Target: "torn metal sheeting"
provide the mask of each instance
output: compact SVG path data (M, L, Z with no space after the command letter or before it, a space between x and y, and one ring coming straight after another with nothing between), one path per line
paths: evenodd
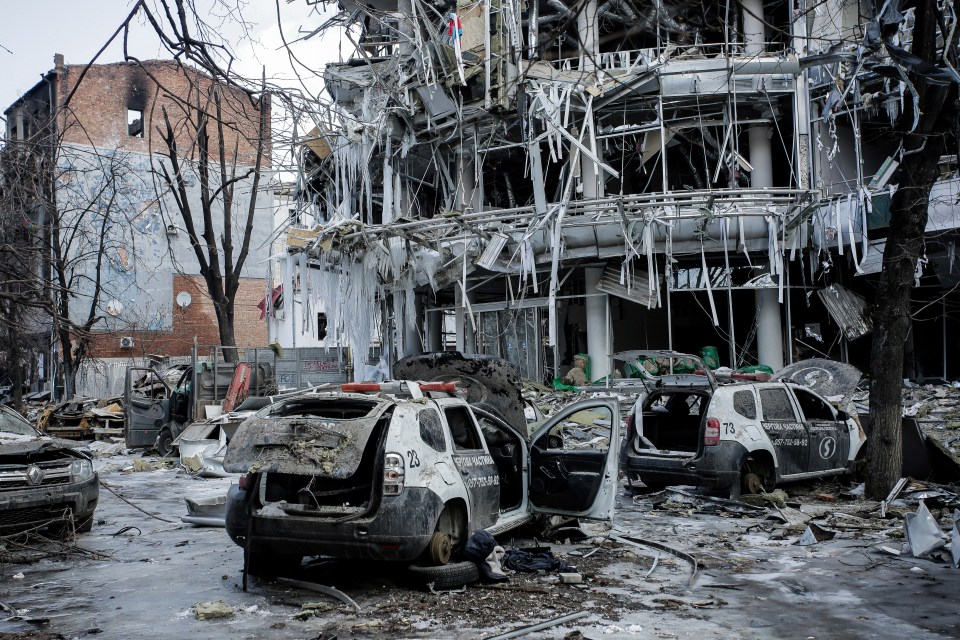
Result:
M952 561L955 568L960 566L960 510L955 509L953 513L951 533L951 540L950 545Z
M315 583L280 577L279 580L284 583L296 587L324 594L333 597L351 607L355 614L363 613L361 607L351 598L342 592L332 587Z
M225 527L226 511L226 496L217 496L210 498L184 498L187 509L187 515L181 517L181 522L202 526Z
M886 518L886 510L890 503L896 499L907 485L910 480L907 478L900 478L880 505L880 518Z
M836 535L836 531L831 531L811 522L807 527L798 542L799 546L810 546L825 541L833 539Z
M817 294L833 320L840 326L847 340L855 340L871 332L873 328L869 310L865 298L838 284L833 284L825 288L818 290Z
M944 546L945 542L942 532L922 500L921 499L917 512L905 514L904 533L913 555L918 558L923 557Z
M695 557L687 553L659 542L623 535L611 535L609 538L618 542L638 547L646 547L665 552L675 556L689 563L691 568L691 574L688 582L688 586L693 586L698 576L699 570L698 562Z

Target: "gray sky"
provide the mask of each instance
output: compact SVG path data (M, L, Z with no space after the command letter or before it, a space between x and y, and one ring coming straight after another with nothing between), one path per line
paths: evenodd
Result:
M69 64L85 64L91 59L129 13L134 0L6 0L0 12L0 113L41 79L41 75L52 68L54 53L62 53ZM255 24L253 35L257 42L251 45L243 41L239 27L225 22L221 32L234 43L239 72L249 77L259 78L261 66L266 66L268 76L285 79L295 86L295 76L280 38L274 0L250 0L242 11L246 19ZM297 37L301 26L308 28L319 26L323 18L310 14L310 8L304 0L279 0L287 40ZM318 68L325 62L336 59L338 49L335 35L316 38L295 45L295 52L300 59ZM156 58L163 54L150 27L139 21L131 39L131 52L143 59ZM117 62L122 56L121 47L116 43L99 58L98 62ZM197 6L211 6L218 0L197 0ZM317 78L312 78L308 85L314 91L320 90ZM242 5L246 0L221 0ZM220 23L212 14L208 20Z

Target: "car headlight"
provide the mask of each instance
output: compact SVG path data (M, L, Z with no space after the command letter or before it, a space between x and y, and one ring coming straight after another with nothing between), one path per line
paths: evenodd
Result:
M71 463L71 475L74 481L83 481L93 477L93 468L91 460L81 459L80 460L76 460Z

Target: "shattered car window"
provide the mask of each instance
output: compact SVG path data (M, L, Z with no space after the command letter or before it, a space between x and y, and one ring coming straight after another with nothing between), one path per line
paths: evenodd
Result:
M430 408L419 413L419 422L420 436L424 443L439 452L445 451L446 445L441 422L439 414Z
M18 417L3 410L0 414L0 433L4 433L18 435L33 437L37 437L41 434L30 425Z
M820 420L831 421L835 420L833 412L827 404L809 392L799 389L793 389L804 417L808 420Z
M749 419L756 419L757 415L756 406L756 402L752 391L746 390L734 392L733 397L734 410L740 415Z
M552 449L575 450L587 450L601 452L606 452L609 448L611 429L611 412L606 407L598 407L579 411L571 415L559 425L546 434L548 448Z
M477 450L482 448L472 417L464 407L452 407L444 410L454 443L455 450Z
M766 420L777 420L792 421L796 419L793 409L790 403L786 389L761 389L760 394L761 404L763 412L763 418Z

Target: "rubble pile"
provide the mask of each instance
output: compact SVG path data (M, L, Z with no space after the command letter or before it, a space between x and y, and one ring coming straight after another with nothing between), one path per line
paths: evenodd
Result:
M955 456L960 455L960 382L953 382L946 384L930 384L918 385L908 381L904 383L903 396L903 416L915 419L925 434L939 442Z

